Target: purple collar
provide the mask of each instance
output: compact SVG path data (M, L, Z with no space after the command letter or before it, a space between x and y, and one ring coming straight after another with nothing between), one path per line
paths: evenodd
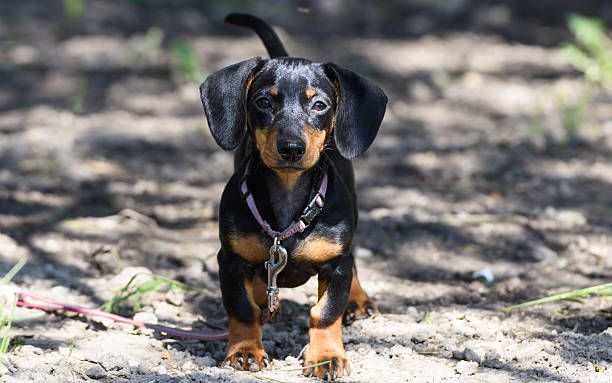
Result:
M261 217L256 205L252 194L249 190L247 184L246 179L250 172L251 160L249 159L245 167L245 171L241 180L240 187L240 191L248 206L253 216L265 232L272 238L278 238L278 242L286 239L299 232L303 232L318 215L321 211L323 207L328 184L328 179L327 172L324 172L320 187L317 193L303 211L301 216L290 224L286 229L281 232L272 229L268 223Z

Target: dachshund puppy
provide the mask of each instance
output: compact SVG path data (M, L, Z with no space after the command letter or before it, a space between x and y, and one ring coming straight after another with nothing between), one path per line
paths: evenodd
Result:
M374 140L384 115L387 99L380 87L354 72L332 63L315 63L303 58L289 57L275 32L261 20L249 15L230 14L225 21L252 28L260 36L270 55L270 59L252 58L227 67L210 75L200 87L201 97L209 128L216 142L225 150L235 150L235 173L228 182L221 198L219 220L221 248L218 254L219 276L224 305L229 317L229 348L223 365L256 372L269 364L262 342L262 325L278 308L278 287L295 287L305 283L311 276L318 275L318 303L310 309L309 340L302 354L306 366L326 361L330 363L306 369L304 374L330 380L351 373L342 341L342 322L348 324L357 318L369 316L378 311L358 282L352 250L352 242L357 223L357 209L353 170L350 160L365 152Z

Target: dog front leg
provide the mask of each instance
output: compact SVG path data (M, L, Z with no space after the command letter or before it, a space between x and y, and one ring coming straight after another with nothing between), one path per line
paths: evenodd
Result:
M303 373L308 376L314 376L324 379L331 380L350 374L350 370L342 340L342 316L347 306L352 277L353 258L351 254L343 255L336 267L326 272L319 273L319 299L317 304L310 309L309 343L304 350L304 365L307 366L327 361L330 363L306 369Z
M262 333L261 310L258 306L266 304L265 286L259 277L246 274L244 264L238 255L221 249L218 256L220 282L224 305L229 318L229 345L226 357L222 364L223 367L228 366L236 369L254 372L269 367L269 361L262 343Z

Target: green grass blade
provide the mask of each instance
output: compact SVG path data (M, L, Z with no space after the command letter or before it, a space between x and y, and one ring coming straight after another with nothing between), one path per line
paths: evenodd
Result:
M11 327L17 300L14 299L10 315L6 316L5 313L5 305L3 300L0 306L0 332L3 328L4 334L2 340L0 344L0 376L1 376L8 372L8 368L4 364L2 361L4 357L8 350L10 338L8 333Z
M278 379L273 378L264 376L260 376L252 374L251 376L257 379L271 382L284 383L289 383Z
M133 276L126 285L121 288L117 295L100 307L101 310L112 313L119 313L121 310L120 305L126 303L129 299L133 299L133 311L140 311L141 307L141 298L146 292L153 291L157 291L162 288L167 286L173 289L196 291L206 296L210 296L210 293L202 289L155 274L146 274L138 273ZM145 282L137 286L132 286L134 279L140 275L145 275L152 276L153 280Z
M181 39L174 41L172 48L174 55L180 65L180 68L186 80L196 83L200 83L206 78L200 66L198 58L190 43L188 41Z
M0 300L0 329L3 328L8 318L4 315L5 303L3 300Z
M132 276L126 285L122 287L117 295L107 302L99 308L103 311L113 313L118 313L119 309L119 304L129 298L129 296L125 297L124 295L128 290L130 286L135 279L141 273L137 273Z
M148 282L147 282L137 288L131 295L135 298L135 302L133 306L133 312L137 312L141 310L141 303L142 297L146 292L153 291L157 291L162 288L168 285L166 281L160 280L153 280Z
M0 343L0 376L1 376L8 372L8 368L4 364L2 360L7 352L10 342L9 334L8 334L14 319L14 313L17 303L17 299L14 298L10 314L6 316L5 308L6 310L6 305L4 301L0 301L0 333L3 329L3 337ZM22 257L0 281L0 284L8 284L26 263L26 259Z
M85 78L82 82L80 87L75 97L75 100L73 106L73 113L77 115L79 115L82 113L87 93L89 86L89 80Z
M560 300L574 300L578 297L587 297L591 295L600 295L605 296L612 295L612 283L608 283L579 290L572 291L530 301L516 305L505 308L503 309L509 311L514 310L526 307Z
M155 274L152 275L157 279L160 279L165 281L173 288L177 288L183 290L191 291L195 291L206 296L211 296L210 292L200 288L171 279Z
M83 14L85 5L85 0L63 0L63 6L64 14L67 19L71 21L75 21L81 18Z
M4 276L0 282L1 284L5 284L11 281L13 277L17 274L26 263L28 261L24 258L22 258L14 265L8 273Z
M16 305L16 300L15 300L12 306L11 313L7 318L7 322L4 328L4 335L2 341L0 345L0 355L4 355L8 351L9 339L8 333L10 328L12 324L12 320L14 313L14 312Z
M592 51L600 50L603 46L606 38L605 31L605 27L601 19L591 18L576 14L571 14L568 18L567 24L569 28L576 37L576 39L588 49Z

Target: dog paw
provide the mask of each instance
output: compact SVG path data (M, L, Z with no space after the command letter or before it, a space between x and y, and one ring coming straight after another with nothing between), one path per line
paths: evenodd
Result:
M304 367L315 366L304 369L303 373L306 377L315 377L323 379L327 381L334 380L337 378L350 375L350 366L344 355L338 355L334 353L317 353L309 352L309 344L302 351L299 358L303 359L303 363Z
M376 314L380 314L378 310L374 304L370 299L366 299L361 301L349 301L348 305L343 317L343 324L347 326L353 323L355 320L370 317Z
M221 366L225 368L232 368L236 370L244 371L257 372L263 369L267 369L271 366L268 357L263 349L256 349L254 350L245 350L228 353Z

